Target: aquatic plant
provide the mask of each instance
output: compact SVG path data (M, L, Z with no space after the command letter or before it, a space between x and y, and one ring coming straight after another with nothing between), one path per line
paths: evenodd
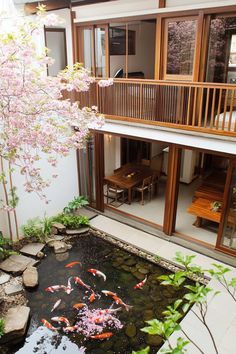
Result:
M224 287L235 302L236 302L236 278L226 279L225 274L232 270L219 264L211 264L215 268L204 270L191 263L196 256L184 256L181 252L177 252L174 260L181 264L184 269L176 272L175 274L165 275L158 277L162 285L172 286L176 288L183 286L190 291L184 295L183 300L181 299L176 300L174 304L168 307L163 313L163 320L154 319L146 322L149 325L140 330L151 335L159 335L167 344L161 351L166 354L182 354L186 352L186 346L191 342L200 353L205 354L205 352L188 334L181 326L180 321L188 311L192 312L198 321L205 327L214 348L216 354L219 353L215 339L210 327L207 322L208 303L209 299L212 300L214 296L219 295L220 291L215 291L211 288L200 283L200 280L203 279L204 272L208 273L220 283ZM176 331L180 331L184 336L184 338L180 337L179 336L175 344L171 344L169 340L171 334ZM194 285L183 285L186 279L189 277L197 279Z
M68 203L68 204L63 210L64 213L67 214L71 213L76 210L83 207L84 206L89 204L88 199L86 197L82 196L77 196L79 197L74 197L74 199Z
M0 338L4 335L5 331L4 333L5 323L5 322L3 318L0 318Z
M148 354L150 350L150 347L149 346L144 349L139 350L141 351L132 351L132 354Z
M85 216L69 214L61 213L54 217L52 217L52 221L55 222L57 222L63 224L66 228L70 229L74 229L79 228L83 226L88 226L89 224L89 219Z

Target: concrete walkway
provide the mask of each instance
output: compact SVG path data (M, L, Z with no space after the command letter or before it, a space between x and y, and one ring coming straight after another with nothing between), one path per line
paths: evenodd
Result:
M133 245L149 253L157 255L172 262L176 252L181 252L185 255L196 255L195 263L205 269L212 268L212 263L223 264L211 258L183 247L164 240L109 218L100 215L91 220L92 228L99 230L120 240ZM210 327L217 344L218 354L236 354L235 338L236 334L236 303L223 287L214 279L209 282L208 286L221 293L213 298L209 298L208 310L206 320ZM206 329L195 316L191 310L186 316L181 323L182 328L186 331L189 336L202 350L206 354L215 354L215 351ZM187 354L196 354L200 353L198 349L190 343L187 348ZM236 276L236 268L226 266L233 271L226 275L229 279ZM183 337L182 333L177 332L171 336L171 343L174 343L179 336Z

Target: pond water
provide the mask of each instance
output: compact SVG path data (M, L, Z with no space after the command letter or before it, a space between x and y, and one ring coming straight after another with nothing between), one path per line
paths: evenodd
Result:
M156 353L162 343L158 336L149 336L139 330L146 325L144 321L154 318L161 318L163 312L167 306L183 296L184 288L177 291L171 287L162 287L156 277L169 273L168 271L135 255L129 253L89 233L89 235L76 239L69 253L56 255L49 248L46 252L47 256L38 267L39 275L39 286L35 291L27 292L31 314L31 319L25 343L18 349L17 354L32 353L42 354L55 353L78 354L83 352L90 354L131 354L133 350L139 350L150 344L151 349L150 353ZM96 309L115 309L121 307L121 310L114 313L110 310L108 322L99 321L100 315L97 316L96 325L101 327L101 333L107 332L112 333L112 337L101 340L92 339L90 335L95 335L99 332L93 332L94 327L90 324L86 329L82 329L81 320L92 313L96 313ZM77 332L67 334L61 329L57 331L51 331L42 325L41 320L45 319L56 327L66 327L65 323L58 324L50 319L56 316L63 316L67 318L72 326L76 324L80 326ZM54 293L46 292L45 288L55 285L66 285L70 276L73 292L67 294L63 288ZM123 305L115 304L112 296L105 296L102 290L108 290L114 292L126 304L133 307L127 311ZM75 283L73 277L79 277L95 291L95 300L90 303L89 298L92 292L88 289ZM98 269L106 275L106 282L102 277L94 276L86 270L92 268ZM144 279L147 274L147 281L142 289L134 289L135 285ZM88 305L79 310L74 309L73 304L84 303ZM50 312L55 302L61 298L61 304L52 312ZM79 261L83 265L76 264L71 268L64 267L69 263Z

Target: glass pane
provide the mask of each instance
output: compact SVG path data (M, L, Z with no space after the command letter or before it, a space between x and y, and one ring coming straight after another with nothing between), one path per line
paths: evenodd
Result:
M155 46L156 24L156 19L151 20L151 19L147 21L132 22L128 24L128 45L129 49L128 58L128 78L147 79L154 79L155 57Z
M45 29L45 34L46 44L47 48L50 50L49 56L51 56L55 61L53 65L48 66L48 74L51 76L56 76L60 70L64 70L67 64L67 58L65 36L65 29L59 29L51 30Z
M84 51L83 55L84 59L84 64L85 68L94 73L94 69L93 52L93 46L92 41L93 43L92 29L84 29L83 32L83 44Z
M227 211L226 217L224 223L225 221L224 229L222 237L222 245L232 249L236 250L236 168L234 168L234 170L232 178L232 182L230 187L229 200L229 205Z
M96 72L96 76L99 77L105 77L106 75L106 55L105 36L105 29L103 28L96 28L95 31L95 58Z
M193 71L194 54L195 50L196 30L196 20L186 20L184 21L172 21L168 22L168 35L167 58L167 74L178 75L192 75Z
M126 26L123 22L122 24L116 23L114 23L110 25L109 30L109 42L110 64L110 76L112 77L121 78L126 76Z
M236 83L236 21L236 17L218 17L211 20L210 29L209 47L208 52L207 79L208 82L220 82L224 83L228 82L234 84Z

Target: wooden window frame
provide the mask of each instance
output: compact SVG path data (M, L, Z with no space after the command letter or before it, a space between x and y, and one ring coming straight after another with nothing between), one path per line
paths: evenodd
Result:
M196 14L196 16L174 17L167 18L164 20L163 31L164 29L163 46L164 50L163 51L163 73L162 75L164 80L169 81L167 80L176 81L193 81L196 62L197 50L197 45L198 35L197 37L198 29L198 20L199 18ZM189 75L167 74L167 66L168 44L168 24L171 22L177 22L190 21L195 19L196 23L196 32L195 39L194 56L192 69L192 73L193 74Z

